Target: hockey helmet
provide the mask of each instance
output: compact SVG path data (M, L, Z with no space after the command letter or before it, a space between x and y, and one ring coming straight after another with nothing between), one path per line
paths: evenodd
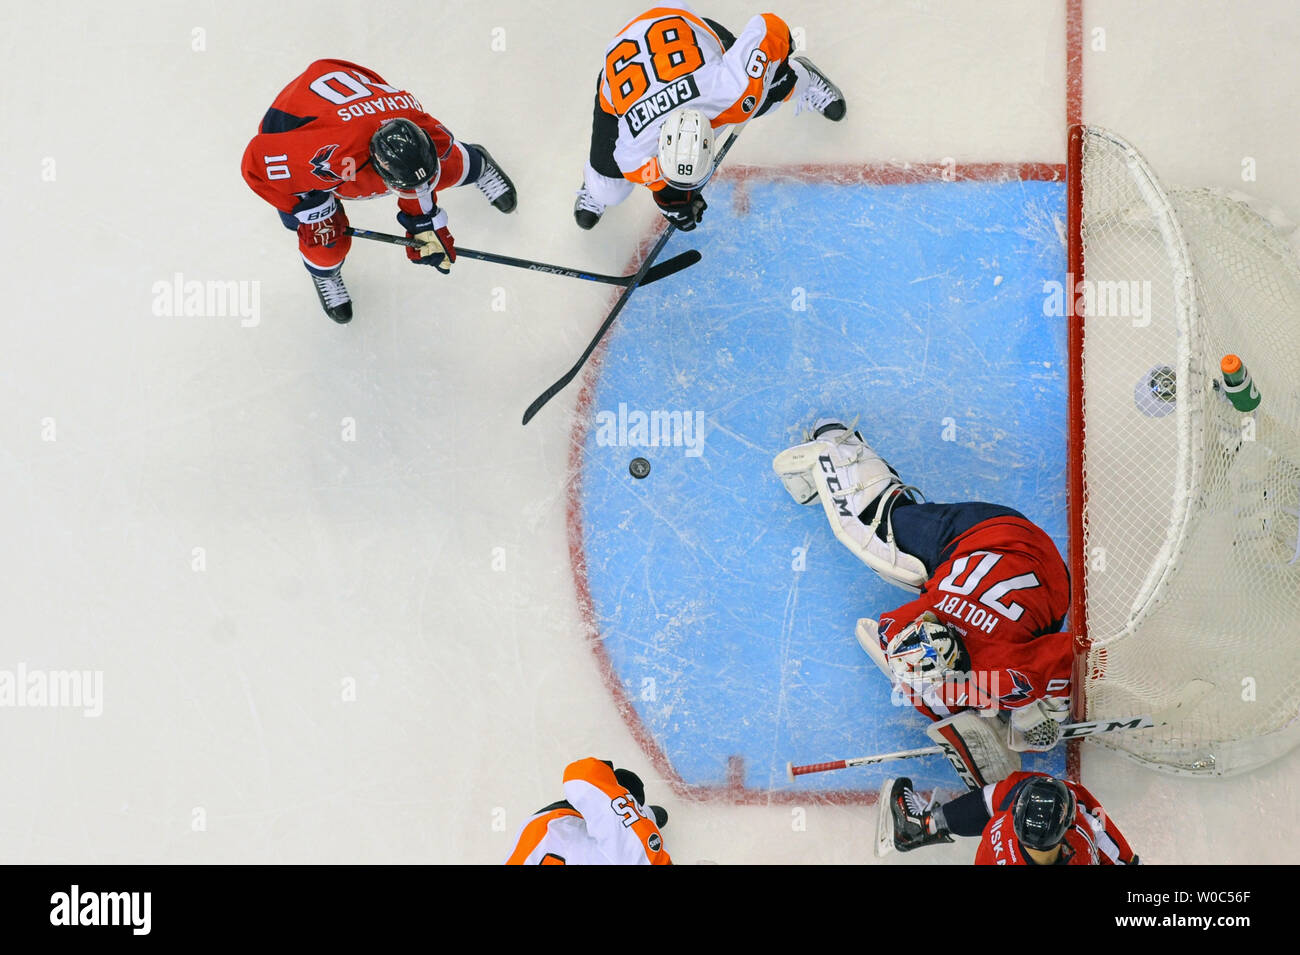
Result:
M436 152L427 133L410 120L400 118L391 120L381 125L370 140L370 156L378 175L391 189L409 191L433 179L437 175L439 167Z
M1039 776L1028 779L1021 787L1013 806L1013 828L1018 839L1024 847L1037 850L1050 850L1062 841L1073 822L1076 810L1075 794L1060 780L1049 776Z
M666 117L660 130L658 160L660 170L666 182L672 187L686 191L700 189L707 181L713 172L714 132L708 119L700 110L687 107L675 110Z
M968 658L960 638L952 629L940 622L933 613L927 612L889 640L885 655L890 668L896 678L906 681L941 681L947 672L968 670Z

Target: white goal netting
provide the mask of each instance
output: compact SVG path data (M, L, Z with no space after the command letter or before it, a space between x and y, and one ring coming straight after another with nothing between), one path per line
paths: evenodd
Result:
M1138 732L1117 732L1093 738L1155 768L1185 774L1232 774L1260 766L1300 742L1300 269L1294 248L1274 226L1243 202L1215 190L1165 190L1134 147L1106 130L1087 126L1081 136L1083 286L1083 531L1088 651L1083 683L1089 719L1156 713L1184 699L1170 725ZM1241 356L1263 399L1250 414L1237 411L1218 388L1220 358L1229 352Z

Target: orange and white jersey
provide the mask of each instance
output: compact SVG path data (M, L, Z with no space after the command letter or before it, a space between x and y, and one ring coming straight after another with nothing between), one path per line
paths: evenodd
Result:
M668 865L672 861L663 847L661 834L653 818L616 779L614 772L607 764L593 757L572 762L565 770L563 787L565 800L536 813L522 827L514 850L506 861L507 865Z
M619 118L619 131L613 157L626 178L659 191L664 185L657 158L659 134L665 115L687 104L708 116L714 129L747 121L765 101L779 68L791 52L789 27L773 13L752 17L729 51L705 21L684 5L650 9L624 27L606 50L600 86L600 104L605 111Z

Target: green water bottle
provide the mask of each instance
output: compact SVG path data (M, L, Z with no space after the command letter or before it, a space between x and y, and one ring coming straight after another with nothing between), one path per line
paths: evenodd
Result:
M1261 396L1244 364L1236 354L1228 354L1221 359L1221 370L1223 377L1225 394L1237 410L1243 412L1253 411L1260 404Z

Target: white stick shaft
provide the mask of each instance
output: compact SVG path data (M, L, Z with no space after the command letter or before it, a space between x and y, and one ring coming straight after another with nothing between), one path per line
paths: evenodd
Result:
M1061 727L1061 739L1073 739L1118 731L1151 728L1168 722L1181 709L1197 701L1213 689L1213 684L1193 679L1177 696L1174 703L1154 715L1145 715L1116 719L1103 719L1066 724ZM944 748L935 746L924 748L877 755L848 758L800 766L787 763L787 776L792 781L798 776L928 755L944 754Z

